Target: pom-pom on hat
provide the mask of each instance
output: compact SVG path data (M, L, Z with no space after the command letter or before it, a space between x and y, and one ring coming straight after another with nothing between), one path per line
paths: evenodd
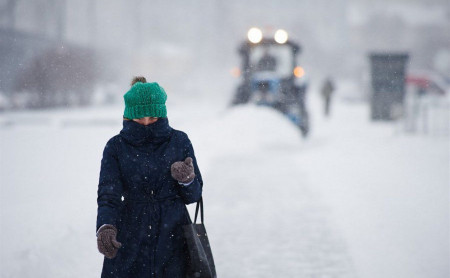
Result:
M167 112L165 104L167 97L165 90L156 82L150 83L146 83L146 79L143 77L135 77L132 82L132 86L128 92L124 96L125 105L124 116L125 118L132 119L147 117L167 117Z

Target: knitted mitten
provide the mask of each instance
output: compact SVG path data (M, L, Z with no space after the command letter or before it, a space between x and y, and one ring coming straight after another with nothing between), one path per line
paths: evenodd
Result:
M113 225L109 224L105 224L99 228L97 238L97 244L99 252L103 254L108 258L111 259L115 257L119 248L121 247L121 243L116 240L117 230Z
M190 183L195 177L193 162L192 158L191 157L187 157L184 161L180 161L176 162L171 165L171 174L174 179L182 183Z

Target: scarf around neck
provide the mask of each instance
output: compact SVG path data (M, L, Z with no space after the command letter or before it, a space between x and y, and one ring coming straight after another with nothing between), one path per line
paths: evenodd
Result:
M146 126L138 123L132 120L123 120L123 127L120 134L126 141L133 145L140 146L146 144L152 143L159 144L163 142L168 140L171 134L172 130L168 122L168 118L158 118L158 120L152 124Z

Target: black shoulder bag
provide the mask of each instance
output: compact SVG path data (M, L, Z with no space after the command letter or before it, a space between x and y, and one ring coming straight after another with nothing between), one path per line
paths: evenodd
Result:
M211 249L204 224L203 202L202 198L197 202L194 223L186 225L183 225L184 234L187 244L189 256L188 275L187 277L204 278L216 278L216 271ZM200 206L201 218L201 224L196 224L199 208Z

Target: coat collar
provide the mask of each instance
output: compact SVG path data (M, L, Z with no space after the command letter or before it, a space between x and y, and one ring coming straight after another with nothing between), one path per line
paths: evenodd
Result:
M145 126L131 120L123 120L123 127L120 134L126 141L133 145L139 146L145 144L152 143L156 143L158 144L168 140L171 134L172 130L168 122L168 118L159 118L155 123Z

